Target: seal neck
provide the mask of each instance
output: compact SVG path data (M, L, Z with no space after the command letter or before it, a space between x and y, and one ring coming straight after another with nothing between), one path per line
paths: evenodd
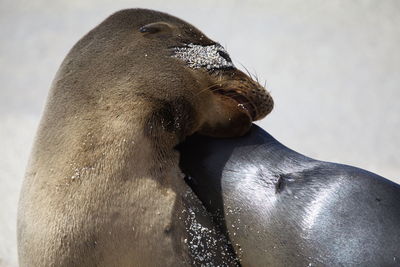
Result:
M148 129L149 114L143 106L140 112L107 112L108 116L97 110L96 114L88 114L65 117L56 119L45 115L38 132L34 149L46 147L46 150L37 149L35 160L39 166L47 166L53 173L48 175L56 179L66 179L73 181L81 178L85 175L100 179L109 179L109 177L129 177L133 175L141 177L156 177L163 176L163 172L173 166L178 166L178 154L173 148L180 142L176 134L166 131L159 124L154 124L152 128ZM52 114L48 109L45 113Z

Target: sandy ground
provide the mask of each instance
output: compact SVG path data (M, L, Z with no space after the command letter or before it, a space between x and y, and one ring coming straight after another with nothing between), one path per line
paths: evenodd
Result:
M0 155L0 266L17 266L15 229L16 209L20 186L34 135L51 81L65 54L80 37L111 13L122 8L135 7L146 7L168 12L189 21L226 47L237 66L244 65L262 80L266 80L267 86L275 100L276 106L272 115L258 123L279 140L293 149L315 158L354 165L377 173L400 183L400 107L398 103L400 96L400 49L400 1L377 1L324 1L320 0L266 1L115 1L96 0L82 1L75 0L55 1L2 1L0 3L0 33L2 37L0 44L0 144L2 151Z

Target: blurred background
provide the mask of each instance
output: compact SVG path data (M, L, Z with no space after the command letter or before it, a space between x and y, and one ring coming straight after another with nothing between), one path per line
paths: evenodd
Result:
M146 0L140 1L70 0L58 1L46 0L24 1L0 0L0 203L0 266L17 266L16 247L16 212L19 190L34 136L52 79L65 55L78 39L112 13L123 8L143 7L168 12L189 22L226 47L237 67L243 69L242 65L265 82L275 101L275 107L271 115L257 123L285 145L299 152L318 159L349 164L369 170L400 183L400 15L400 2L395 0L380 1L376 0L298 0L220 1L210 0L194 1L174 0L164 1Z

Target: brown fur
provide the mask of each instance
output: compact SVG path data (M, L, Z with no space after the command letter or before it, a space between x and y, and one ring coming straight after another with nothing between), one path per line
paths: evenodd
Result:
M143 9L131 9L115 13L81 39L72 49L63 62L56 76L49 94L47 105L39 128L24 182L19 206L18 227L19 260L21 266L177 266L198 265L205 263L195 257L189 243L191 239L188 211L195 211L196 221L211 230L207 237L216 241L215 247L206 248L214 255L207 263L235 265L235 260L226 243L214 228L208 215L202 211L202 205L192 197L178 167L178 154L173 148L188 135L197 132L218 136L229 136L240 135L246 132L251 122L250 113L237 107L237 102L222 94L216 94L212 91L217 87L221 90L236 88L243 94L248 94L258 113L253 119L264 117L272 108L272 100L262 87L241 72L235 69L211 72L201 69L191 69L178 59L170 57L170 48L187 43L208 44L214 43L191 25L167 14ZM140 27L152 23L151 31L139 32Z

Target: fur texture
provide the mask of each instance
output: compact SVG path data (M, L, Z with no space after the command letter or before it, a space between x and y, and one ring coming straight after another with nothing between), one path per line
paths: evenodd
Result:
M130 9L115 13L81 39L72 49L63 62L53 82L34 146L21 193L18 221L19 266L180 266L210 264L219 265L237 265L227 240L214 227L210 218L185 183L178 166L179 156L174 147L188 135L199 132L215 136L231 136L245 134L253 119L265 116L272 108L272 101L268 93L255 81L236 69L223 70L191 69L183 61L171 56L171 48L193 43L199 45L211 45L216 44L188 23L167 14L144 9ZM207 231L198 244L209 257L199 257L198 252L203 250L192 245L198 236L190 226L197 222ZM245 103L239 101L264 98L268 101ZM235 86L226 88L226 83ZM234 88L236 96L231 95Z

